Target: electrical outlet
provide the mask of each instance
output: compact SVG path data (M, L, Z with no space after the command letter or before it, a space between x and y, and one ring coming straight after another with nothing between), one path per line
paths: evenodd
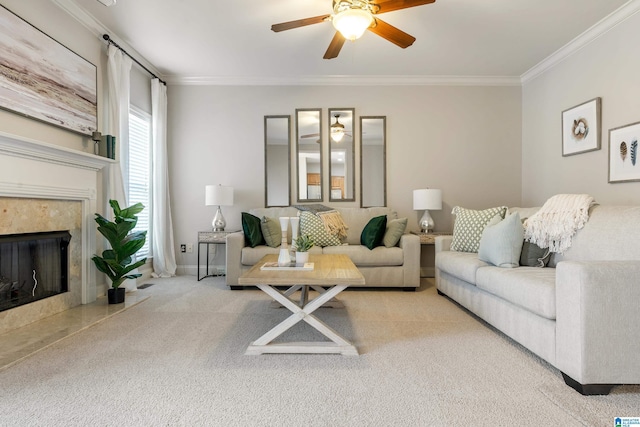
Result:
M186 252L189 253L193 253L193 244L190 243L186 245Z
M185 253L186 251L186 246L185 244L181 244L180 247L180 251L181 253Z

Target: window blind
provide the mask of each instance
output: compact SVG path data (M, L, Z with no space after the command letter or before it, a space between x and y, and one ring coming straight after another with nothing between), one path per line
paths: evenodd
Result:
M147 238L144 246L136 255L137 259L151 256L150 248L151 232L150 226L151 210L151 190L150 186L151 150L151 116L147 113L131 105L129 116L130 127L129 132L129 183L128 196L130 205L141 203L146 207L138 216L138 221L134 231L147 231Z

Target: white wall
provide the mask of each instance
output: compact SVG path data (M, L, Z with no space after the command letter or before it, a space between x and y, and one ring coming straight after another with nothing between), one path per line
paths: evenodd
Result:
M298 87L171 86L168 90L170 181L176 245L197 242L197 232L209 229L215 208L204 206L204 189L207 184L232 185L235 191L235 206L223 208L228 230L241 229L240 212L264 205L264 151L263 116L268 115L294 114L296 108L323 108L323 126L328 126L327 109L331 107L354 107L357 115L386 115L387 119L388 206L395 208L400 216L408 216L411 229L418 230L417 222L422 213L412 211L412 189L428 187L443 189L444 210L432 213L438 230L452 230L451 208L458 204L471 208L483 208L498 205L518 205L521 201L521 91L519 87L413 86L379 87ZM177 251L179 265L195 266L195 254L181 254ZM356 202L344 202L342 206L359 206L359 187ZM223 257L218 257L213 264L223 265ZM325 182L325 205L328 198L328 189ZM324 170L325 181L329 174Z
M640 13L623 22L542 75L524 84L523 91L522 182L523 206L541 205L549 197L558 193L587 193L593 195L598 203L640 205L640 182L608 184L608 129L640 121L640 56L637 51L640 38ZM596 97L602 97L601 150L565 157L561 156L561 112Z

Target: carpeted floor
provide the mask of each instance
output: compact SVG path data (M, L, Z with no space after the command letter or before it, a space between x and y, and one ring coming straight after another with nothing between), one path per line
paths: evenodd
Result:
M244 356L246 345L289 315L286 309L271 308L270 299L259 290L228 291L222 278L209 278L199 282L191 275L168 279L154 279L154 285L139 292L151 298L47 348L0 372L0 426L9 426L331 426L441 426L462 425L485 426L612 426L616 416L640 416L640 386L617 386L610 395L585 397L564 385L559 372L436 293L432 279L423 279L423 288L414 293L391 290L350 290L339 295L345 309L321 308L315 314L357 346L361 354L358 358L335 355L280 355ZM302 322L287 333L286 339L307 340L321 337Z

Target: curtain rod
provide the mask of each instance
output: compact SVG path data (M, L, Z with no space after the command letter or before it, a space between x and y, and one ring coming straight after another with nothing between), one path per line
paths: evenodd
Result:
M104 34L103 37L104 40L113 45L121 51L135 62L154 78L157 78L160 82L166 86L167 85L165 81L164 81L158 77L151 71L141 63L135 58L132 56L124 49L120 46L114 41L112 40L108 34Z

